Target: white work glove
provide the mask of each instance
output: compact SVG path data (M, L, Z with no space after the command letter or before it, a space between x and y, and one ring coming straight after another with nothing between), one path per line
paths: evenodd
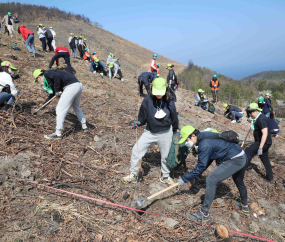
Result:
M94 74L96 74L96 71L93 71Z
M186 184L181 177L178 181L179 184L178 187L184 186L182 185Z
M262 148L259 148L258 151L258 156L262 155L263 153L263 152Z

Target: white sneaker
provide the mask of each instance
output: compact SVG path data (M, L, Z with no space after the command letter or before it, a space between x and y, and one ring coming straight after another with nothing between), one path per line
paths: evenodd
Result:
M232 120L231 123L236 123L236 120Z
M160 177L160 182L164 183L165 184L171 185L175 184L172 178L170 177L169 177L165 179L162 177L161 179Z
M122 78L121 81L124 81Z

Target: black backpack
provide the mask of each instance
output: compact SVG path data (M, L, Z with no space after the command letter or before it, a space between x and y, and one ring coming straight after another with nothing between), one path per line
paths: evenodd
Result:
M215 139L219 138L231 143L239 144L239 135L235 132L231 130L229 131L225 131L220 134L215 135L211 136L207 136L200 139L200 141L204 139Z

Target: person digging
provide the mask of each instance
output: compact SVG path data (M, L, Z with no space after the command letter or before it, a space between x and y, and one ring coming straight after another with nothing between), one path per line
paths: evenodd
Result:
M244 114L243 114L242 110L238 107L234 106L235 105L224 104L224 106L223 110L226 110L223 116L225 117L229 114L231 114L231 119L232 119L231 123L237 123L235 122L239 123L241 122L240 118L242 118Z
M209 218L209 212L211 204L215 197L217 185L224 180L232 176L233 179L240 193L242 204L242 210L246 213L250 212L247 203L247 189L244 183L244 172L242 172L246 164L246 157L245 153L239 145L225 140L215 133L211 132L202 132L189 125L182 128L180 132L181 138L178 143L182 145L183 141L187 147L197 146L198 152L198 162L195 168L189 173L184 175L178 180L180 188L186 183L190 182L203 173L211 164L216 159L217 168L206 178L206 185L205 198L201 209L194 213L187 215L187 219L194 221L207 221Z
M143 86L145 86L145 90L146 88L148 94L150 94L150 86L153 81L154 77L152 73L150 72L143 72L143 74L142 72L138 78L138 90L141 97L143 97L144 96L143 91Z
M146 124L147 125L142 135L132 149L130 174L127 176L120 179L124 184L131 183L137 183L138 177L138 173L140 165L139 162L146 153L148 149L153 143L157 142L161 155L161 167L162 175L161 182L172 186L174 182L170 176L170 171L166 164L166 160L168 156L172 142L173 133L180 135L177 132L179 123L174 102L170 98L170 91L164 78L156 78L151 88L151 94L145 97L141 105L138 117L138 121L134 121L134 127L137 128Z
M37 82L43 85L43 90L48 92L49 94L48 98L45 100L44 104L56 95L60 99L56 108L56 131L49 135L45 135L44 138L49 139L61 139L61 134L66 116L71 105L75 112L78 119L81 123L83 131L87 133L88 129L85 117L80 107L80 100L82 92L82 85L76 77L69 73L64 71L58 70L46 70L36 69L33 74L34 78L34 82Z

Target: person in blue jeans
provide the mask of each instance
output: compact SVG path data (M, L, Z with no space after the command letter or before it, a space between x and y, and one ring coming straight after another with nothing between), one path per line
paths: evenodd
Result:
M271 105L268 99L264 99L264 97L260 96L258 100L259 101L258 105L260 109L261 108L262 109L262 113L268 118L270 118L270 109Z
M241 122L240 118L242 118L244 114L243 114L242 110L238 107L232 105L226 104L224 104L224 106L223 110L226 110L224 114L224 118L225 117L229 114L231 114L231 119L232 119L231 123L237 123L235 122L239 123Z
M5 107L1 110L7 112L12 105L15 100L15 98L18 94L18 92L14 84L11 76L13 73L13 71L17 71L17 67L15 69L9 61L5 61L1 63L0 72L0 105ZM6 101L6 105L4 106L4 105Z
M76 44L77 38L75 37L73 37L70 42L69 44L71 49L72 49L72 54L73 58L76 58Z
M41 24L40 23L37 29L37 32L39 36L40 41L41 39L42 45L42 50L45 52L47 52L46 47L46 42L45 31L43 29L43 25Z
M30 54L30 56L36 57L35 56L35 52L36 54L34 46L34 33L28 29L24 26L18 26L17 29L19 34L21 34L25 41L25 43L26 47Z

